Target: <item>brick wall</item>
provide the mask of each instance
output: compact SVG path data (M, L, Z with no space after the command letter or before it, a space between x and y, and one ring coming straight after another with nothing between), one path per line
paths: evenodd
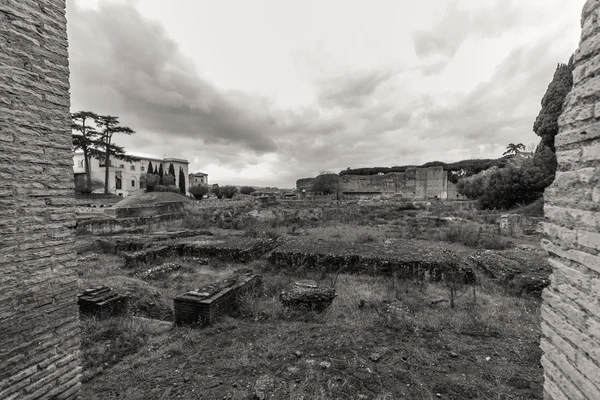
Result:
M544 394L546 399L600 399L600 156L600 59L600 27L597 22L600 15L600 0L588 0L584 7L582 18L582 33L580 46L575 56L574 87L566 101L564 111L559 121L560 132L556 139L557 154L559 165L555 181L545 192L545 214L549 221L543 228L547 236L542 245L550 254L550 262L554 268L551 286L543 292L542 327L543 335L541 346L544 352L542 360L545 376Z
M68 197L73 195L73 182L69 106L69 76L65 8L65 0L1 0L0 5L0 306L0 399L77 398L80 385L80 330L76 305L76 279L73 271L75 254L71 229L74 225L74 213L60 204L69 204Z
M371 193L377 192L384 193L403 193L410 197L414 196L415 187L414 170L411 170L404 173L390 173L382 175L344 175L340 177L340 191L346 193L346 192Z

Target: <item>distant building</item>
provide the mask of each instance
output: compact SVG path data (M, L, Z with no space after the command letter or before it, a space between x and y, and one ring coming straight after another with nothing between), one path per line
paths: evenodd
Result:
M111 165L109 169L109 191L122 197L126 197L136 191L146 188L145 179L149 164L151 161L156 172L162 163L164 173L167 174L171 163L175 170L175 185L179 186L179 169L182 168L184 172L184 176L188 176L188 167L189 163L186 159L170 158L158 158L137 156L132 155L140 160L130 163L116 159L110 159ZM83 152L79 151L74 153L74 172L76 181L85 182L85 172ZM104 160L100 161L91 157L90 164L91 176L92 180L99 180L104 182L105 178L105 173ZM94 193L102 193L104 189L96 189ZM186 189L190 186L186 181Z
M372 197L376 196L393 197L399 197L407 199L430 199L453 200L464 198L458 194L455 184L448 180L448 171L444 170L442 166L426 167L427 168L418 167L408 168L403 172L395 172L384 174L380 173L375 175L353 175L347 174L339 177L339 192L348 197ZM301 197L312 195L312 187L314 183L314 178L297 179L296 187Z
M195 173L190 173L188 176L188 187L194 186L197 185L202 185L207 186L208 184L208 174L206 174L202 172L199 172Z

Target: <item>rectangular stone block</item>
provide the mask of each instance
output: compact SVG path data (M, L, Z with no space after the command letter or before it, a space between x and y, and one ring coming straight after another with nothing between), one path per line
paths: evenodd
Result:
M213 324L222 316L236 311L238 302L241 296L251 291L258 291L262 290L262 283L261 276L249 272L239 275L230 277L217 284L207 286L197 290L186 293L174 299L174 304L175 324L188 324L204 326Z

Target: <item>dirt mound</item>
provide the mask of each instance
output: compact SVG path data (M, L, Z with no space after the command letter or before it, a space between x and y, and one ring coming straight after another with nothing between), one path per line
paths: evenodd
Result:
M152 192L146 193L135 194L127 197L113 206L113 208L133 207L133 206L149 204L160 203L171 203L175 202L180 203L188 203L192 201L187 198L179 194L170 192Z

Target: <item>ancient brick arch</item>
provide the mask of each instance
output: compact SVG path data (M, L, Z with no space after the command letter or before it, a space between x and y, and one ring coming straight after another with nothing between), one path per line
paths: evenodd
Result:
M600 27L597 22L600 15L600 0L587 0L582 15L582 33L580 45L575 55L574 86L566 101L564 111L559 121L560 132L556 139L557 154L559 165L555 181L545 192L545 214L549 221L545 226L547 236L542 245L550 254L550 261L553 267L552 285L544 292L544 303L542 307L542 325L543 335L541 346L544 352L542 362L545 374L544 394L546 399L600 399L600 156Z
M73 211L67 205L74 192L70 123L69 72L65 10L65 0L2 0L0 4L0 304L0 399L77 398L80 386L80 330L76 300L76 279L73 271L75 254L71 230L75 223Z

